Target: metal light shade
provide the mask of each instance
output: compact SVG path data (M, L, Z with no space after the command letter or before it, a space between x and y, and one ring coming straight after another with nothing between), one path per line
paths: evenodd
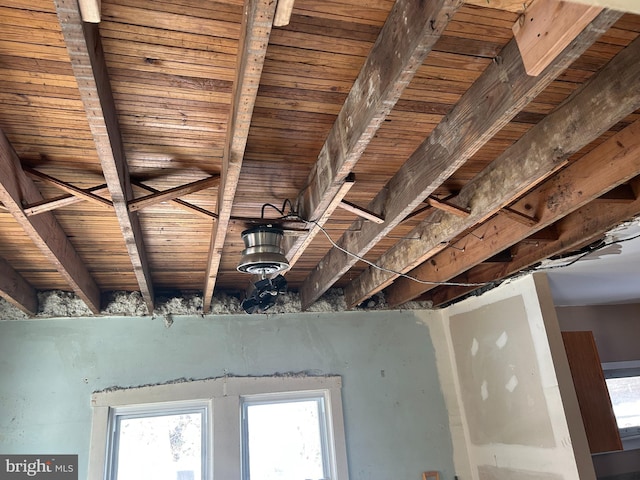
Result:
M270 275L285 270L290 266L284 254L281 244L283 237L283 232L281 228L263 225L242 231L242 238L246 247L242 252L242 257L237 268L240 272L259 275Z

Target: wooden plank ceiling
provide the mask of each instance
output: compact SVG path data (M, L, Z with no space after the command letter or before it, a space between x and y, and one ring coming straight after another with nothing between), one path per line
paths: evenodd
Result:
M420 298L441 306L491 282L513 275L548 257L572 251L600 239L607 230L640 214L640 22L638 14L556 1L416 0L215 0L104 0L100 2L69 0L0 0L0 295L29 314L37 311L37 292L56 289L74 292L97 314L102 292L140 291L150 312L158 292L201 291L208 311L216 291L244 292L254 279L236 270L244 246L240 232L265 221L285 227L285 253L292 267L285 273L289 289L299 291L305 308L331 288L341 288L350 308L382 290L392 307ZM284 221L277 209L291 215ZM620 1L616 8L633 9Z

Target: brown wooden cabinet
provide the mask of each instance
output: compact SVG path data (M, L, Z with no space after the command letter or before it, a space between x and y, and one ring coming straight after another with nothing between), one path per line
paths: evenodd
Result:
M588 440L591 453L599 453L618 450L622 450L622 444L600 361L592 331L565 331L562 335L569 364Z

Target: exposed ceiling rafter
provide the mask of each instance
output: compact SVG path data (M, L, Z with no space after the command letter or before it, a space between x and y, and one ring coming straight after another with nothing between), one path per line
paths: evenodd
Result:
M244 10L235 79L232 108L228 125L217 205L218 218L213 227L204 281L203 294L204 309L207 313L210 308L225 240L229 224L233 202L238 183L252 116L275 14L276 2L272 0L246 0Z
M7 262L2 258L0 258L0 296L7 301L24 312L30 315L35 315L38 310L38 300L36 290Z
M56 10L81 96L114 208L140 290L149 312L154 310L154 291L140 224L138 216L128 210L128 202L134 198L118 120L97 24L83 22L81 16L77 0L55 0Z
M495 250L505 249L529 237L535 232L553 224L565 216L602 196L616 186L622 184L635 177L640 171L640 121L637 121L570 165L517 202L520 209L527 205L535 211L538 222L534 228L502 216L495 216L478 228L484 232L482 236L468 235L459 242L465 246L463 256L458 252L445 250L413 270L409 274L418 278L439 281L446 281L464 272L490 257ZM400 305L419 296L435 287L416 283L404 278L398 280L386 290L386 299L391 306ZM606 168L603 168L603 159L607 159ZM556 193L563 192L562 196Z
M360 258L396 226L497 132L594 42L609 27L622 15L618 12L604 11L538 76L533 77L526 74L515 40L511 40L462 97L450 112L415 151L379 194L369 203L368 210L385 212L385 224L381 225L356 221L337 243ZM333 247L305 280L300 289L303 308L307 308L351 268L357 262L357 258ZM362 287L352 287L352 301L362 293ZM371 293L385 286L386 280L371 288Z
M440 218L429 217L413 230L411 236L421 238L414 242L400 241L379 258L376 263L390 270L405 273L441 251L451 239L477 224L483 222L567 163L570 155L582 148L620 120L640 107L640 63L636 61L640 53L640 37L619 54L559 107L531 129L471 181L462 188L457 200L463 204L472 206L472 213L467 219L438 213ZM355 305L388 285L397 275L368 268L344 290L348 305ZM577 123L582 127L579 134L574 133ZM515 222L527 230L532 227ZM539 219L542 212L536 212Z
M554 240L543 242L538 241L534 242L527 240L519 243L512 249L514 253L512 261L508 264L498 265L479 264L460 275L450 280L454 282L479 284L497 281L511 276L548 258L569 252L600 239L610 230L637 215L640 210L640 195L633 201L624 203L601 201L592 202L561 219L556 225L555 230L562 233ZM477 287L439 287L421 296L420 300L430 300L434 306L439 306L452 301L475 290ZM640 178L636 177L631 183L636 192L640 193Z
M302 218L313 221L308 233L295 238L285 249L289 264L293 266L343 199L340 193L346 178L350 174L383 121L392 109L418 69L437 41L456 11L463 3L459 0L440 0L429 2L414 0L398 0L389 15L374 45L348 95L331 129L308 178L306 187L300 192L295 203L298 212ZM374 215L380 212L374 208L365 208Z
M0 130L0 200L33 242L56 268L76 294L82 299L90 310L94 313L100 313L100 291L97 285L65 233L51 212L32 217L27 217L22 210L22 202L33 203L42 200L42 196L35 184L26 174L22 168L20 160L4 133ZM28 298L30 294L22 288L20 294L27 297L27 302L32 302ZM34 309L33 305L22 305L27 310Z

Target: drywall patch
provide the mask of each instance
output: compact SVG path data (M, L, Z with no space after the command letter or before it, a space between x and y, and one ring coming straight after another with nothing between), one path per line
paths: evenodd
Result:
M0 298L0 320L16 320L25 319L29 316L2 298Z
M514 296L468 312L450 316L450 329L463 402L468 422L471 441L476 445L498 444L521 445L549 448L556 446L535 351L534 341L529 326L523 296ZM479 344L477 355L473 355L470 348L475 338Z

